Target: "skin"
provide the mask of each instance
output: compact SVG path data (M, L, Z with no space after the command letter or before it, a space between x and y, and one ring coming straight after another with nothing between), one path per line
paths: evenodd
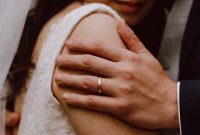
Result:
M12 129L18 125L20 119L20 115L19 114L15 112L11 112L7 111L6 114L6 135L12 135Z
M101 134L108 135L154 135L158 133L138 128L137 128L126 123L121 121L115 117L112 116L105 113L101 113L94 111L92 111L78 107L70 106L68 105L66 110L68 114L68 116L75 130L78 135L103 135ZM125 47L119 36L116 31L116 20L109 16L110 15L102 14L92 14L82 20L72 33L70 37L71 39L75 39L77 38L80 40L97 39L102 40L107 43L113 44L116 47L125 48ZM67 92L70 93L75 93L86 94L88 93L83 93L83 91L78 91L77 89L60 87L62 86L56 84L55 79L54 80L52 87L52 91L55 97L59 100L62 105L66 106L61 98L63 93ZM54 77L61 72L69 74L83 75L87 75L89 73L88 72L76 70L65 69L56 67L54 75ZM61 54L62 55L66 55L71 54L65 46ZM87 33L84 32L87 30ZM96 25L91 25L94 24Z
M126 20L129 25L134 25L138 23L151 9L156 1L157 0L147 0L139 1L140 5L141 3L143 4L140 8L139 10L132 12L131 13L126 11L122 11L119 4L118 5L115 1L107 0L86 0L84 1L88 3L92 2L96 2L103 3L109 6L110 6L114 9ZM37 55L40 49L40 46L42 46L38 43L37 42L34 53L33 54L33 62L36 62L37 60L38 55ZM70 7L64 10L67 11L67 12L75 8L72 6L68 6ZM58 95L54 94L59 98L57 99L61 99L62 95L59 93ZM57 16L50 20L53 22L54 22L54 18L56 20L55 18L60 17L60 15ZM15 125L15 121L11 121L10 125L11 124ZM65 12L59 13L62 14L61 16L65 14L67 13ZM39 43L42 38L42 36L39 37ZM46 31L47 28L46 29L42 31L42 33L46 33L43 31ZM17 124L19 121L19 117L17 120L16 118ZM48 27L49 24L48 23L45 27ZM8 130L8 132L11 132L11 130ZM56 72L55 73L56 75ZM10 118L10 115L9 116ZM145 133L146 135L146 132Z
M157 60L153 56L144 46L137 37L123 21L120 21L117 28L118 33L128 49L113 47L109 44L102 41L82 40L81 41L76 39L68 40L66 47L70 53L78 52L80 55L70 54L61 54L57 60L57 66L63 69L74 69L88 72L94 74L84 75L70 74L63 72L55 72L55 80L58 85L62 86L78 88L85 92L92 92L86 95L84 94L70 92L66 92L58 95L59 91L54 91L55 95L62 103L65 102L66 104L89 109L97 111L109 113L127 122L132 125L150 129L169 128L178 128L178 118L176 92L176 83L170 80ZM135 25L142 19L153 6L155 1L145 1L148 3L140 10L131 14L131 15L126 12L126 14L122 13L119 7L115 6L115 1L109 1L105 0L106 4L117 10L120 15L124 18L129 25ZM98 92L98 76L103 76L101 88L104 96L97 96ZM87 2L91 2L90 0L86 1Z
M116 11L117 11L120 16L124 19L125 19L128 24L133 26L140 22L150 11L153 7L155 4L157 0L118 0L121 1L126 1L130 3L128 5L132 8L129 10L125 10L129 7L123 7L123 4L117 2L119 1L115 0L83 0L84 2L89 3L96 2L98 3L102 3L109 6L115 10Z
M70 52L77 52L82 54L78 56L73 55L63 56L59 56L57 62L58 66L68 68L77 69L94 73L103 76L101 88L102 91L105 96L100 96L92 94L86 95L71 93L64 93L63 96L64 103L76 106L109 113L116 116L132 125L135 125L140 127L152 129L167 128L178 128L178 118L176 92L176 83L170 80L157 60L153 56L144 46L133 32L127 26L124 21L120 21L117 28L118 32L125 44L128 50L121 48L114 48L109 45L99 41L99 45L94 42L71 40L67 42L66 46ZM90 76L70 75L60 73L56 78L57 83L64 86L69 86L79 88L85 91L96 93L98 93L98 76ZM84 53L90 54L87 59L87 61L84 60ZM89 85L85 87L87 81ZM70 77L70 80L65 78Z
M67 109L61 97L64 92L74 92L83 93L82 91L78 91L73 88L65 88L61 86L56 84L55 79L53 77L52 82L52 91L54 95L58 100L63 105L69 119L73 127L78 135L136 135L157 135L158 133L154 131L134 127L106 113L102 113L68 105ZM126 48L118 35L116 29L116 20L110 16L105 14L96 13L90 15L86 17L81 21L79 23L75 28L69 37L75 39L77 38L83 40L87 40L92 38L102 40L107 43L111 43L117 47L121 47ZM68 6L62 11L55 16L45 25L40 34L38 38L33 56L33 62L37 62L40 49L46 39L47 35L49 35L50 30L52 25L69 12L74 9L78 8L82 4L78 2L75 2ZM75 71L69 69L65 70L59 67L55 67L54 77L55 77L56 74L61 72L79 74L89 74L84 71L82 72L77 70ZM61 56L63 54L68 54L70 53L65 46L61 52ZM87 31L87 33L84 32Z

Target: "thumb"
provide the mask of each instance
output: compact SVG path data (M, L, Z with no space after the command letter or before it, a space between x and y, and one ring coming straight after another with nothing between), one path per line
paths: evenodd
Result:
M126 46L129 50L134 52L137 53L143 52L147 50L146 49L143 44L134 33L126 24L124 20L122 18L119 22L118 20L117 26L117 30L119 35L124 42Z

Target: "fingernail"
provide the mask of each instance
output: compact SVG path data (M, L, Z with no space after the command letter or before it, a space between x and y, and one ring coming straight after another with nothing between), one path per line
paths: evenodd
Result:
M66 44L67 48L70 48L72 44L72 40L70 39L66 41Z
M69 94L65 94L67 93L63 94L63 98L64 100L68 100L69 98Z
M61 56L58 56L56 59L56 64L59 65L61 60Z

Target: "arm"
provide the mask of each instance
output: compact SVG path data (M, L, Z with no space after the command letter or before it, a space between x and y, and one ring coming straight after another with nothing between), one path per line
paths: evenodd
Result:
M156 134L155 132L151 132L136 128L124 123L116 118L115 118L110 115L103 113L99 113L97 112L79 108L71 106L68 106L67 112L72 123L78 135L132 135L136 134L137 135L141 135ZM94 14L87 17L80 22L73 32L70 37L70 39L72 39L89 40L87 39L93 40L95 39L100 40L106 43L107 44L114 45L114 47L121 47L125 48L125 46L118 35L116 29L116 20L109 16L104 14ZM60 102L64 105L62 98L62 94L65 92L70 92L68 93L74 92L83 93L70 88L65 88L58 86L53 80L53 92ZM90 74L86 72L82 72L75 70L68 70L70 69L61 70L60 68L56 68L55 71L54 76L58 75L63 72L67 73L66 79L71 79L70 74L78 74L86 75ZM62 52L62 54L70 54L66 48L64 48ZM85 63L82 63L87 65L87 57L85 57ZM98 66L101 66L100 62ZM87 88L87 84L86 82L86 86ZM79 100L81 99L76 99Z
M88 60L87 64L91 68L87 68L78 61L84 61L84 59L72 60L71 56L66 59L58 59L57 63L59 67L69 67L74 69L78 67L80 69L96 73L100 73L104 75L101 89L106 96L106 98L98 95L89 95L85 96L80 94L67 93L63 95L65 103L93 110L108 112L133 125L136 125L140 127L151 129L170 128L178 128L178 113L176 83L169 79L159 62L153 56L144 46L130 28L126 25L124 21L119 21L117 29L121 38L129 49L119 48L121 47L115 48L108 47L109 44L105 45L92 43L89 44L82 41L81 43L74 40L72 43L67 42L67 47L70 52L81 52L81 57L86 53L94 54ZM73 87L76 86L84 91L91 91L91 86L97 86L96 82L89 81L92 85L88 88L83 86L84 81L80 79L81 75L76 75L76 79L66 80L63 78L57 78L56 81L65 86L69 86ZM97 61L101 61L103 63L101 67L99 65ZM108 61L103 60L100 58L110 58ZM118 59L116 63L112 61L113 58ZM88 104L88 100L93 103ZM94 57L95 54L99 57ZM113 54L113 50L116 52Z

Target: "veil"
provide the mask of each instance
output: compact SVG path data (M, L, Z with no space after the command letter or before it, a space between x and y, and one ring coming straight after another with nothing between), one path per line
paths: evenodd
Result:
M6 95L6 91L4 87L4 83L5 81L10 67L16 52L20 39L23 29L27 14L29 10L32 6L33 2L36 2L36 0L0 0L0 135L4 135L5 121L5 100L1 99Z

